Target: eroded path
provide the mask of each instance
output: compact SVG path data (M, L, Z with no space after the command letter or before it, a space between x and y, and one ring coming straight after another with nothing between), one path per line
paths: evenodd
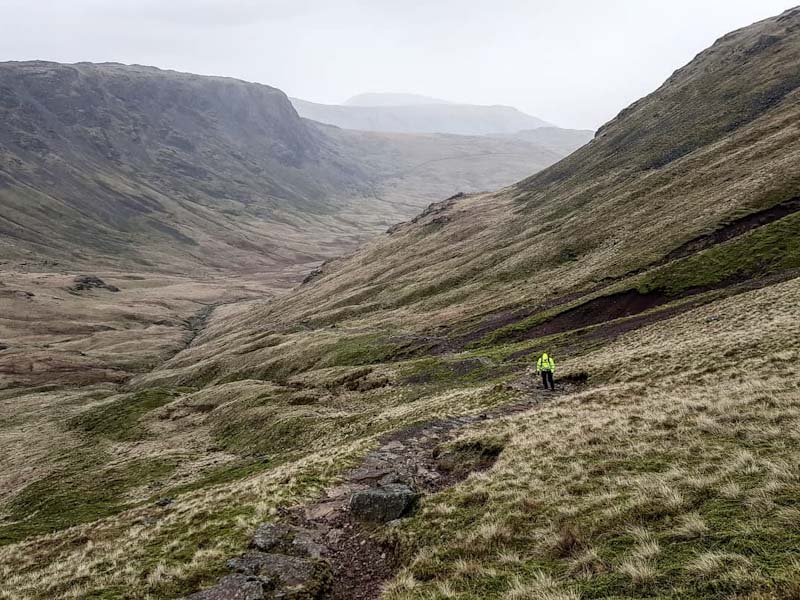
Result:
M573 390L577 384L565 383L555 393L542 390L527 380L519 380L508 387L522 395L522 400L479 413L433 420L387 434L357 467L345 473L342 482L314 503L284 511L276 523L265 523L257 530L248 552L227 562L232 574L225 577L214 587L191 595L189 600L254 600L285 599L365 600L378 598L383 584L402 566L394 548L382 544L377 534L411 512L420 496L442 490L465 478L470 472L490 468L502 450L502 445L477 443L445 445L456 438L465 428L526 411Z

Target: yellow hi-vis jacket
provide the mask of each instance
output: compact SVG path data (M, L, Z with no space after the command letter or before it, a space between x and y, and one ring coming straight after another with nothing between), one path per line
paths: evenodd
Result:
M554 360L545 353L538 359L536 365L537 371L546 371L555 372L555 364Z

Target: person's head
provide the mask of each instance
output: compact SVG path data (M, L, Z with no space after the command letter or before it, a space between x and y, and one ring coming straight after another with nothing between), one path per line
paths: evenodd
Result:
M546 360L550 357L549 356L547 352L544 352L542 356L543 361L544 360Z

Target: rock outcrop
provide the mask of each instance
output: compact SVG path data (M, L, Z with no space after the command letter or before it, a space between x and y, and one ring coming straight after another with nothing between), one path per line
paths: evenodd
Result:
M69 289L76 292L97 289L103 289L112 292L120 292L119 288L113 285L107 283L97 276L84 275L75 277L73 285Z

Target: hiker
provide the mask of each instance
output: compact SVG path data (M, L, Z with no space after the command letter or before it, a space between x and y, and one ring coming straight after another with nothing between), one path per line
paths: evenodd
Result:
M554 391L554 380L555 364L553 358L546 353L543 353L536 363L536 372L541 373L543 385L545 390L548 389L548 383L551 390Z

